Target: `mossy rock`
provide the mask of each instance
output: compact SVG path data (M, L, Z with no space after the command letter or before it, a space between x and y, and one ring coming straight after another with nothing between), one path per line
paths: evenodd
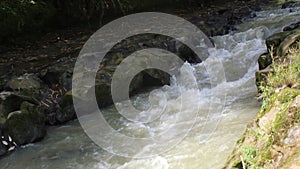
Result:
M67 107L65 106L73 105L73 101L72 97L73 97L71 89L70 91L66 92L63 97L61 104L60 102L61 107Z
M258 58L259 70L262 70L266 68L270 65L273 63L271 62L273 62L271 57L270 54L264 54L262 55Z
M275 56L283 56L287 53L287 49L295 42L300 39L300 28L298 27L295 28L295 29L287 31L284 31L273 35L266 39L266 44L269 51L274 53L272 54Z
M6 118L10 112L15 111L20 109L21 104L23 101L27 101L31 103L38 104L39 102L39 95L40 95L38 90L23 90L25 91L20 91L12 92L4 91L0 93L0 116L2 113L2 116Z
M256 86L258 86L258 94L259 93L261 94L263 92L261 88L259 86L264 86L266 82L267 74L269 73L261 72L257 72L255 73L256 81Z
M296 30L298 31L292 31L292 33L285 38L278 47L276 53L276 54L280 56L284 56L288 53L288 49L295 43L299 40L300 40L300 29Z
M75 110L73 104L73 97L77 97L75 96L73 96L72 91L68 91L68 92L64 94L63 98L60 104L61 110L62 111L57 112L56 117L56 121L59 123L63 123L74 119L76 116Z
M266 39L266 43L269 53L261 55L258 60L259 66L259 70L262 70L266 68L270 65L271 65L274 59L279 56L282 57L283 57L288 53L288 49L292 47L299 39L300 41L300 28L296 28L298 29L286 31L275 34ZM272 59L272 54L275 57L273 58Z
M56 113L55 118L56 116L56 123L61 124L62 124L71 120L75 119L76 115L73 105L68 105L64 107L63 107L60 112Z
M286 31L278 33L277 33L271 36L266 39L266 43L268 50L274 49L274 52L277 52L275 51L277 48L281 43L282 42L283 42L285 38L293 33L292 31Z
M31 89L38 89L42 87L42 83L40 79L36 76L33 74L25 74L22 76L10 79L7 83L7 87L13 90Z
M4 123L5 125L6 119L4 116L0 115L0 129L2 125L3 127Z
M6 128L8 133L12 138L18 145L22 145L30 143L37 141L41 139L46 135L45 118L45 117L41 108L40 107L25 101L21 105L21 110L19 111L11 112L9 115L7 120L5 124L5 128Z
M100 108L101 107L107 106L113 103L112 98L110 90L111 89L110 84L105 81L106 80L100 79L96 79L96 83L95 90L97 102Z
M0 116L6 118L8 114L9 113L13 111L19 110L20 106L23 101L23 99L15 94L16 93L10 92L1 92L0 95Z

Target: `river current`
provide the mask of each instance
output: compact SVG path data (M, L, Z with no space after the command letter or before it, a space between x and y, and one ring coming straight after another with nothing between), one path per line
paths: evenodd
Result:
M148 124L129 121L122 117L112 106L102 110L105 117L110 125L120 132L135 137L148 137L166 130L171 124L169 119L175 119L183 126L193 123L193 127L185 138L168 151L149 158L127 158L112 154L95 145L84 132L77 119L65 125L57 127L49 127L47 137L40 142L24 146L8 156L0 160L0 168L15 169L54 169L80 168L103 169L196 169L221 168L232 151L236 141L241 137L248 123L253 120L260 106L256 99L257 89L255 82L255 72L259 70L257 60L259 56L267 51L265 39L274 33L282 31L282 28L292 23L300 21L300 9L279 9L274 9L257 12L257 17L246 21L238 27L238 32L220 36L212 37L216 47L209 49L209 55L214 57L206 59L204 62L194 65L186 63L181 67L179 75L172 77L170 85L159 88L154 96L147 92L132 97L132 102L137 108L146 109L150 106L148 100L159 99L159 94L164 93L167 98L165 111L158 121ZM209 75L205 70L206 66L213 67L219 60L223 64L226 81L212 86ZM192 76L201 86L200 92L196 92L194 87L190 82ZM190 120L189 114L195 111L199 112L197 118ZM87 115L84 120L96 120ZM178 127L175 129L185 131L185 128ZM199 109L192 105L200 105Z

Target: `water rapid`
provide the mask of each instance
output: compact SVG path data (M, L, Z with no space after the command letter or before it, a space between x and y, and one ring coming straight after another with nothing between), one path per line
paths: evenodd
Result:
M171 79L171 85L162 87L152 92L146 92L133 97L132 102L136 107L145 110L150 106L148 100L159 103L163 94L166 98L164 111L157 121L147 124L129 121L122 117L112 106L102 110L108 123L121 133L134 137L150 137L157 134L162 134L161 137L169 137L163 134L164 130L174 127L174 119L177 125L174 132L187 132L186 126L192 124L192 128L185 138L168 151L150 158L144 158L140 159L123 157L109 153L94 144L84 132L77 120L60 127L49 127L48 134L45 139L40 142L24 146L8 156L0 160L0 168L15 169L37 169L41 168L48 169L88 168L95 169L195 169L221 168L232 150L237 139L242 135L247 123L254 118L259 108L259 104L255 98L257 91L255 83L255 73L258 69L257 58L267 51L265 40L269 35L281 31L284 26L300 20L300 9L275 9L258 12L256 17L238 26L239 32L222 36L217 36L212 38L215 44L214 48L209 49L210 57L202 63L194 65L186 63L182 66L179 74ZM220 71L212 68L221 61L224 72L214 72L216 76L225 73L226 81L211 85L211 76L207 70ZM151 118L151 112L142 111L138 116ZM200 112L195 119L190 117L195 111ZM197 80L199 86L194 86L190 81ZM86 120L96 120L87 115Z

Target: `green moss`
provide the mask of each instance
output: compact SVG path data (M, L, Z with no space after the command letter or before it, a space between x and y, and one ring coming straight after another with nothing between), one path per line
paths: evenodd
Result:
M261 85L257 87L262 91L260 96L263 100L262 107L258 115L258 118L262 117L263 115L276 105L276 101L279 101L281 103L286 103L293 99L300 94L300 90L296 88L291 87L296 86L300 83L299 77L300 77L299 71L300 73L300 50L297 53L287 56L287 58L281 61L277 60L272 66L273 72L269 73L265 79L266 81L262 81L257 83ZM280 93L277 92L280 91Z
M298 108L300 107L296 108L295 121L295 123L300 123L300 108Z
M299 95L300 95L300 90L296 89L288 88L284 88L286 89L283 89L280 93L277 98L278 101L283 104L283 103L287 103L292 101L293 100Z
M110 64L112 64L119 65L126 57L127 56L120 53L116 53L116 54L112 56L110 60ZM114 71L113 69L112 73Z
M279 112L277 113L274 121L271 126L273 132L277 132L280 128L282 128L286 121L287 112L289 104L284 104L281 108Z
M246 163L246 164L251 166L252 165L256 165L257 161L256 162L256 157L258 153L258 150L254 148L249 146L244 146L246 147L243 147L240 151L244 159L244 163Z
M240 161L236 161L232 164L233 168L234 169L238 168L239 165L240 167L241 163Z
M273 144L275 140L274 135L270 135L268 138L268 141L267 141L264 149L266 150Z
M268 161L272 159L272 155L270 150L268 150L264 152L261 154L261 159L266 159L264 160Z
M72 96L73 98L72 91L70 91L66 93L65 94L63 97L63 99L61 103L60 102L61 107L65 107L69 105L72 105L73 104L73 100Z
M270 111L273 108L271 107L277 106L280 104L289 103L293 100L299 95L300 95L300 90L291 88L285 88L278 93L274 93L270 96L266 98L263 100L261 108L257 116L257 118L261 118L265 113ZM264 91L267 92L269 91Z
M265 116L265 113L271 110L271 109L275 104L276 98L277 100L277 93L274 93L272 96L268 97L267 97L263 100L261 108L257 116L257 118L261 118L264 114Z

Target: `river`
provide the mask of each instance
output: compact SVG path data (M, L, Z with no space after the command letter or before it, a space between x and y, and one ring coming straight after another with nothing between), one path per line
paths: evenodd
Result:
M156 90L158 95L162 92L167 96L166 109L159 122L148 124L127 121L124 117L120 116L113 107L106 108L103 112L109 124L122 133L138 137L146 137L165 130L171 125L170 119L177 119L182 126L194 124L192 129L184 139L168 151L150 158L127 158L109 153L94 144L84 132L77 119L65 125L56 127L49 127L47 137L40 142L24 146L0 160L0 168L15 169L37 169L41 168L48 169L89 168L96 169L196 169L221 168L232 151L236 141L241 137L247 125L255 116L260 106L256 99L257 89L255 82L255 73L258 69L257 58L267 51L265 40L269 35L281 31L283 27L300 20L300 9L296 8L291 11L287 9L273 8L258 12L256 17L238 26L238 32L221 36L212 37L215 44L214 48L209 49L209 55L218 60L208 59L201 63L194 65L186 63L182 66L179 76L172 77L170 86L164 86ZM210 78L204 67L208 65L213 67L218 61L222 62L225 71L226 81L213 86L210 85ZM150 93L146 92L132 97L132 102L138 107L145 109L149 106L148 97ZM200 92L195 92L194 88L188 83L192 75L202 87ZM190 119L187 115L195 111L200 111L197 119ZM86 120L95 120L91 116L82 117ZM192 106L197 104L201 105L199 110ZM185 130L179 127L175 130ZM179 113L179 109L185 114ZM178 99L182 101L179 105ZM160 97L152 97L155 99Z

